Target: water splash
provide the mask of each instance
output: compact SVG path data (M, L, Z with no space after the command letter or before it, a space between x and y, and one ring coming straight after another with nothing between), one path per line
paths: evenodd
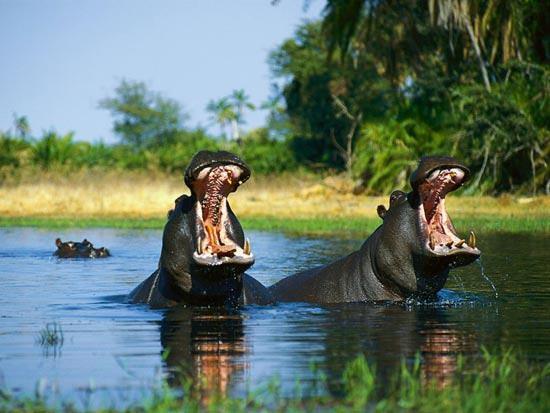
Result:
M478 263L481 271L481 276L489 283L493 290L495 295L495 298L498 299L498 293L497 289L495 285L492 281L485 273L484 268L481 257L480 256L476 262Z

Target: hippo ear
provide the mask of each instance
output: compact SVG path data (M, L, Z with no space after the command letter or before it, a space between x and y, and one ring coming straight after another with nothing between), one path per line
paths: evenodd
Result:
M385 219L384 218L387 212L387 209L382 205L378 205L377 210L378 215L381 219Z
M59 248L61 247L62 243L61 239L59 238L58 237L55 241L56 246Z

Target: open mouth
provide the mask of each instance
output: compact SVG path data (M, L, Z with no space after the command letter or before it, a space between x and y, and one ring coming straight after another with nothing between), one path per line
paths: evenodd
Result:
M425 231L426 239L426 247L436 255L451 255L463 253L470 254L477 256L481 253L476 246L476 237L472 230L467 240L463 239L458 236L445 207L445 196L449 193L459 188L465 180L465 171L457 167L450 168L441 168L431 171L427 178L422 181L418 186L418 190L421 200L421 204L419 209L421 228Z
M227 198L230 193L235 191L242 182L240 178L244 172L238 165L226 164L202 168L193 183L193 188L198 200L196 205L197 223L197 230L196 249L193 255L195 262L202 265L217 265L230 263L237 264L249 264L255 261L247 238L242 247L231 238L227 230L231 225L229 218Z

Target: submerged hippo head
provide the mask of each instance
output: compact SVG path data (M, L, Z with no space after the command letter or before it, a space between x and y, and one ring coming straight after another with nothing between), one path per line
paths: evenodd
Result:
M379 230L378 245L374 252L374 261L379 280L400 296L430 296L442 288L447 278L450 268L469 264L480 256L480 252L477 248L475 234L471 233L467 241L459 237L446 210L445 201L446 195L462 186L469 179L469 170L454 158L448 157L431 156L422 158L417 168L412 174L410 180L412 191L407 194L396 190L392 195L389 210L379 207L378 211L384 222Z
M94 248L92 243L85 239L81 242L76 242L70 241L66 242L62 242L60 238L56 238L55 242L57 249L53 254L61 258L102 258L110 256L109 250L104 247L98 248Z
M160 267L165 276L163 280L171 285L162 286L163 295L181 302L177 291L196 296L223 296L229 294L224 288L232 288L229 282L224 284L223 280L239 278L254 262L249 241L245 239L242 227L229 206L228 196L250 177L250 169L238 156L225 151L200 151L192 159L184 175L185 183L191 190L191 196L182 196L177 200L175 209L169 213L169 219L164 231Z

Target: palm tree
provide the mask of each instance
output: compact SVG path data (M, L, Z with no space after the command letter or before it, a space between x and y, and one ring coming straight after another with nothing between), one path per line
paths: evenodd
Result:
M15 113L14 112L13 117L14 118L13 122L16 134L22 139L26 139L30 132L31 131L29 122L27 117L25 116L19 116Z
M513 58L523 60L522 51L528 50L531 43L538 37L534 21L543 11L543 2L531 1L489 0L428 0L427 7L425 2L407 0L401 3L387 0L326 0L324 11L323 28L331 53L336 47L340 49L342 56L349 55L349 47L355 38L363 36L367 39L375 38L376 24L384 29L386 19L397 6L403 7L407 5L414 10L424 10L428 12L432 24L442 27L452 36L456 29L465 33L470 42L465 45L464 53L466 56L469 48L476 57L485 88L490 92L491 88L487 65L498 62L505 63ZM410 32L405 38L414 36ZM448 44L453 48L452 39Z
M236 116L232 121L233 140L234 139L238 140L240 137L240 131L239 126L244 124L244 109L255 110L255 105L252 104L249 97L243 89L238 89L233 91L230 97L234 110Z
M488 92L492 91L484 57L480 45L482 40L480 31L475 31L472 22L477 18L480 5L478 0L429 0L429 9L432 21L445 28L451 30L455 27L461 30L465 30L468 35L478 61L484 84Z
M216 101L212 100L207 104L206 110L211 113L211 120L215 123L219 124L222 136L227 137L226 130L227 125L236 121L237 116L235 111L228 97L224 97Z

